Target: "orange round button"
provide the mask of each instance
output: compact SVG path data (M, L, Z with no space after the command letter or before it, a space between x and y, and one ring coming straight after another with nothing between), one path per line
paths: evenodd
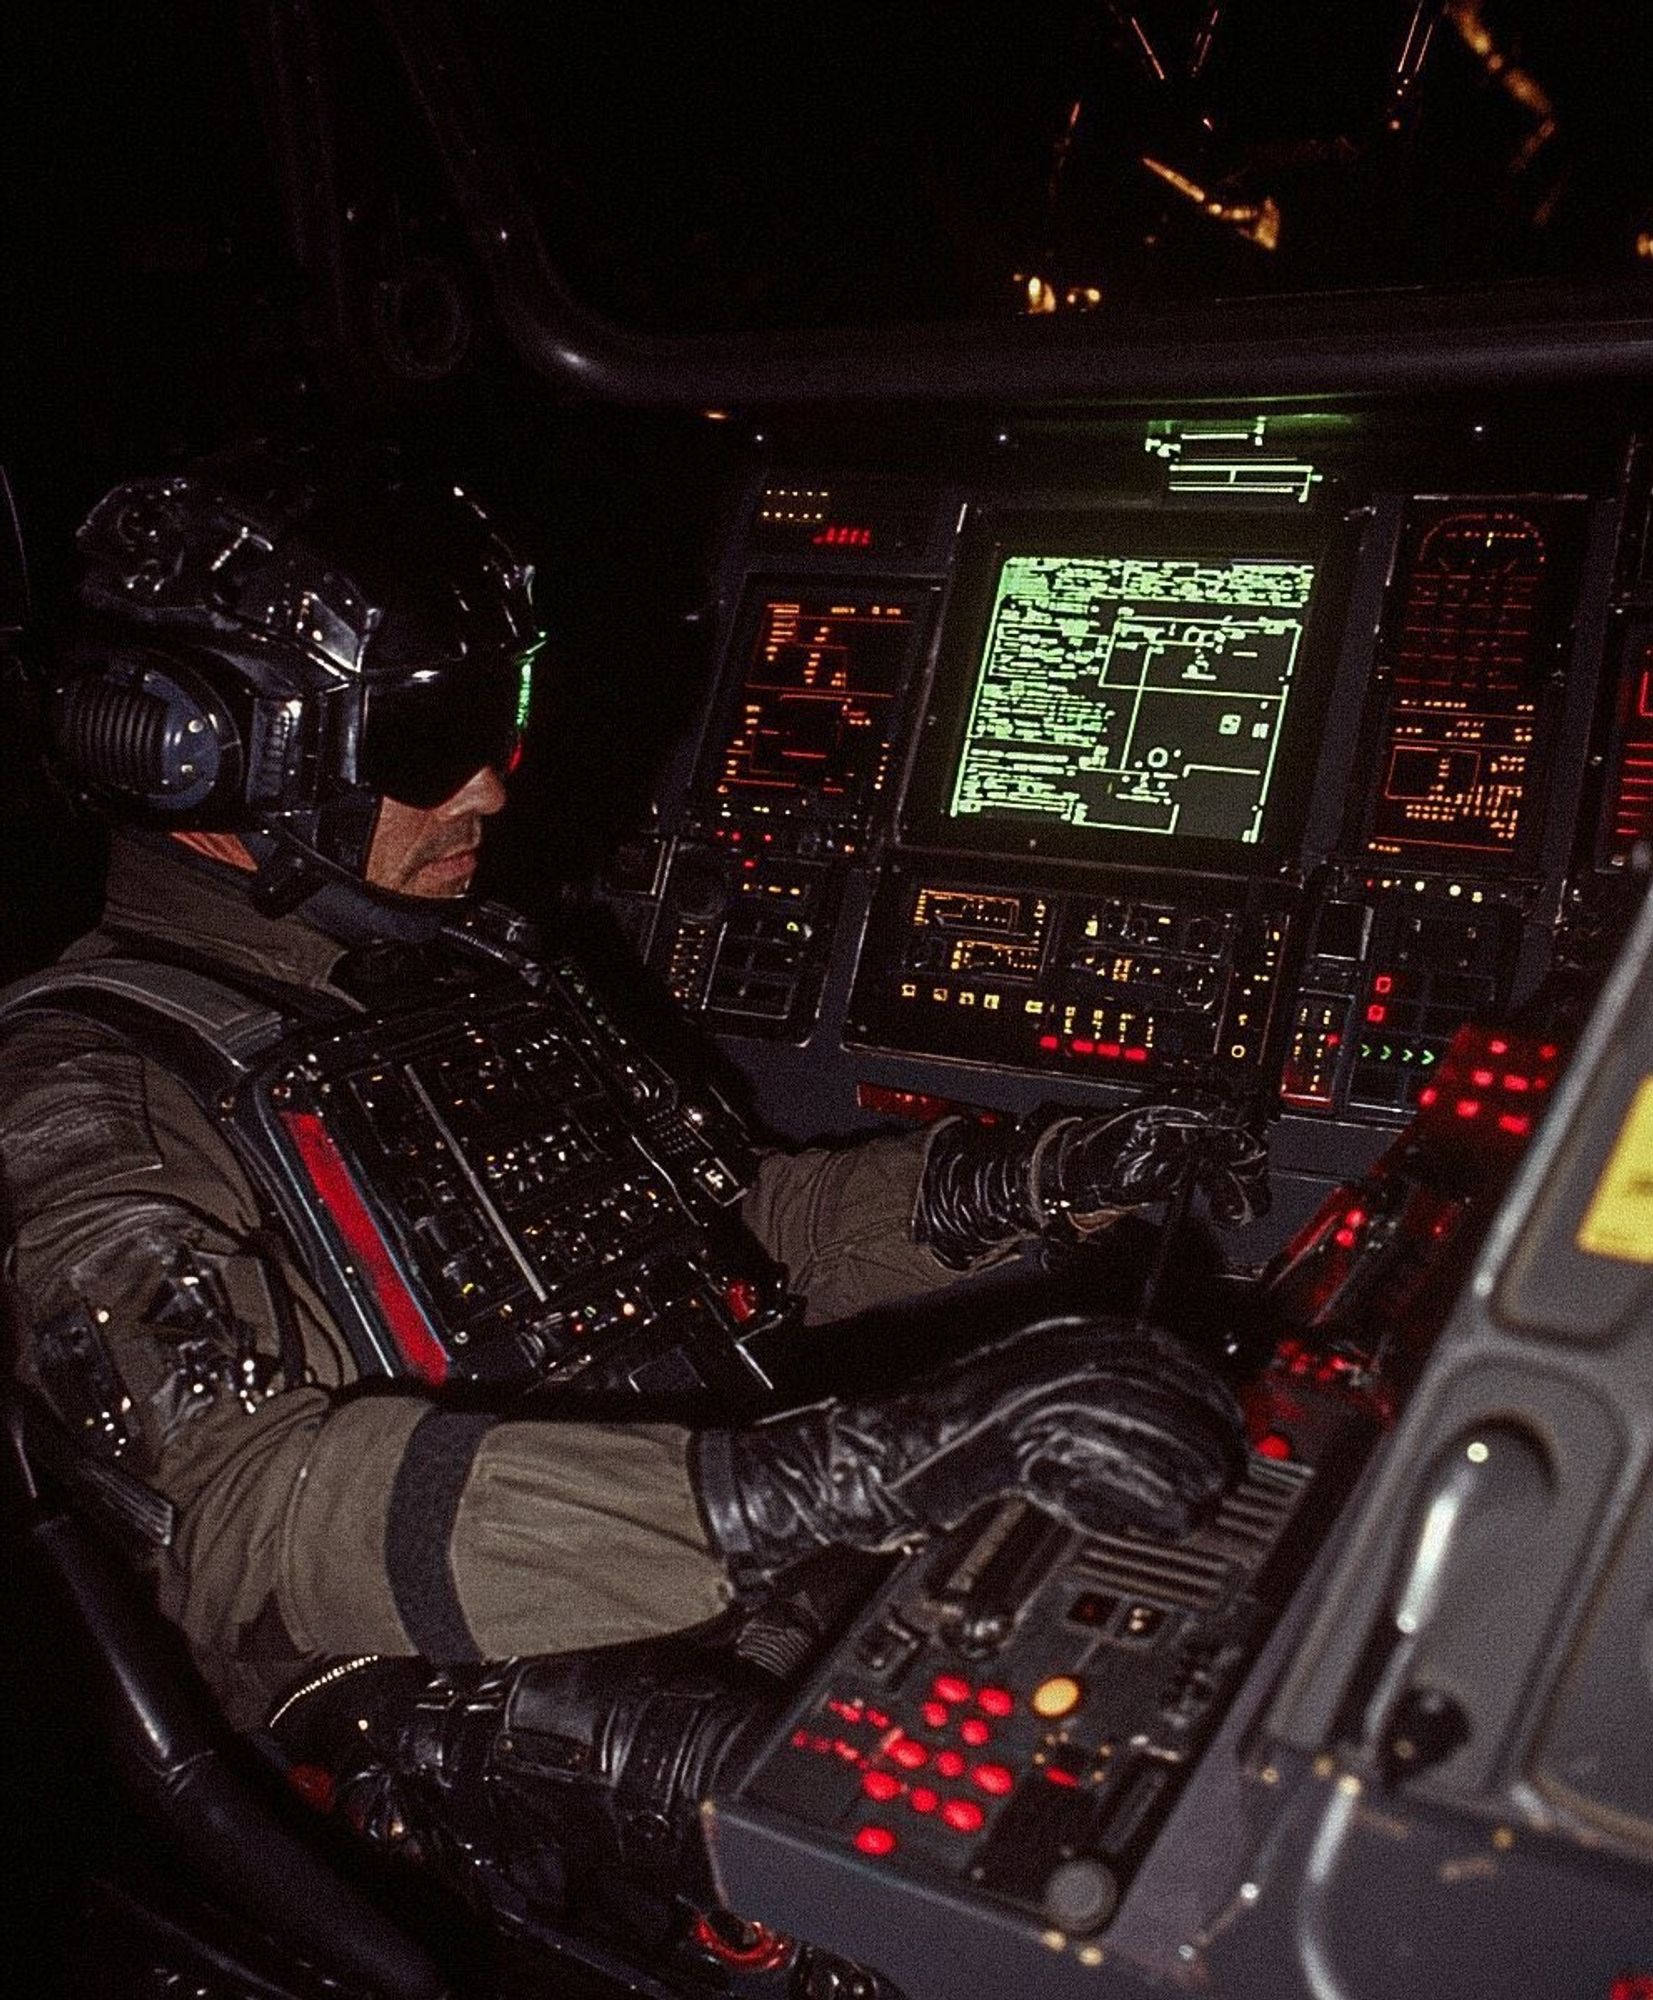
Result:
M1056 1675L1046 1680L1033 1691L1030 1704L1034 1712L1044 1719L1059 1719L1070 1714L1082 1702L1084 1690L1081 1683L1070 1675Z

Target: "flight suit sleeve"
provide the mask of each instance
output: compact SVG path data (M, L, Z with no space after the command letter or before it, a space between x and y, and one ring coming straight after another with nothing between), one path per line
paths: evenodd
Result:
M249 1183L230 1147L174 1077L91 1026L67 1020L32 1024L0 1044L0 1164L8 1222L7 1285L21 1378L42 1389L38 1331L66 1310L92 1311L128 1401L132 1442L122 1462L175 1502L179 1529L155 1574L161 1606L184 1630L210 1679L276 1617L295 1655L384 1652L468 1660L576 1648L654 1635L703 1621L727 1602L725 1571L708 1548L687 1471L687 1434L671 1426L502 1421L447 1410L420 1393L360 1386L337 1328L299 1270L272 1249Z
M955 1283L959 1276L912 1239L912 1220L929 1134L925 1129L881 1134L838 1147L765 1154L742 1216L767 1251L787 1268L792 1288L805 1296L805 1322L818 1325Z

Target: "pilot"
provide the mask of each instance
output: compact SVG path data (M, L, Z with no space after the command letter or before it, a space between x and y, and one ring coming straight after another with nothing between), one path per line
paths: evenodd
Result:
M421 482L390 457L252 448L115 488L81 527L78 613L52 672L51 727L63 768L116 822L103 919L58 965L0 1002L0 1157L7 1228L6 1290L19 1379L91 1451L170 1509L146 1556L155 1594L237 1727L259 1729L293 1689L336 1660L423 1659L435 1670L619 1645L704 1627L816 1550L898 1548L998 1493L1021 1493L1074 1524L1184 1528L1217 1498L1238 1464L1233 1404L1207 1368L1169 1339L1107 1320L1047 1325L898 1390L728 1423L625 1420L538 1392L454 1399L410 1368L371 1383L328 1298L316 1238L270 1195L281 1175L248 1125L225 1116L223 1075L247 1022L305 1035L345 1024L368 1035L415 1010L431 1035L462 1038L472 995L504 986L538 1007L555 984L514 917L470 898L481 840L506 798L540 642L526 570L473 499L454 486ZM1041 1232L1084 1230L1196 1178L1221 1220L1243 1222L1262 1198L1265 1159L1257 1139L1219 1106L1168 1103L878 1136L847 1147L761 1153L738 1212L818 1325L958 1280ZM385 1163L365 1152L344 1165L369 1184Z

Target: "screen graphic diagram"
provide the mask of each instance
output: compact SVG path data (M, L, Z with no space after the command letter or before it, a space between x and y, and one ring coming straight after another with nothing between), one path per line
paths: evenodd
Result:
M1251 844L1259 843L1304 638L1314 567L1312 561L1228 556L1130 557L1012 554L1003 559L947 811L952 818L1032 816L1078 828Z

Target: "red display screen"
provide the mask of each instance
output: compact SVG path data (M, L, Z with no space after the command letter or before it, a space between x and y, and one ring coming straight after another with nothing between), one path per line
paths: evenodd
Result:
M738 691L707 779L720 817L857 816L888 780L895 703L927 618L928 593L826 587L757 590L749 601L742 621L745 660Z
M1519 866L1537 833L1539 786L1578 566L1580 502L1489 499L1416 503L1407 525L1379 656L1389 686L1377 764L1380 776L1364 842L1367 853L1428 866Z
M1653 633L1642 632L1633 636L1626 648L1617 742L1613 760L1603 858L1609 865L1624 866L1637 843L1653 840Z

